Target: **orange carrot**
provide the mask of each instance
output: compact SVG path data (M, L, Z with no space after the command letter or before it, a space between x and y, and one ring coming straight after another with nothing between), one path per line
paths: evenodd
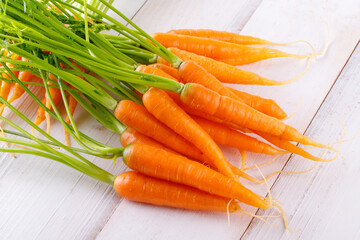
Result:
M202 56L189 52L172 47L169 48L169 50L180 58L185 61L190 60L195 62L204 68L210 73L215 76L218 80L224 83L236 84L257 85L264 85L268 86L279 85L283 85L291 82L295 80L296 78L284 81L278 81L266 78L259 75L250 71L243 70L233 66L213 59L208 57ZM164 64L166 61L158 56L158 62Z
M330 160L325 160L321 158L313 156L313 155L307 152L301 148L291 143L290 142L273 135L257 131L254 131L254 134L255 133L263 138L272 144L280 148L290 152L293 153L294 153L303 157L314 161L328 161Z
M130 144L135 143L139 143L149 145L163 150L168 151L174 154L180 154L166 147L162 144L142 134L131 128L127 128L121 135L120 140L121 143L124 147ZM259 180L258 180L242 171L238 168L234 166L231 166L235 174L249 181L256 182L254 183L259 183ZM193 159L201 163L208 162L207 159L200 160L198 159ZM216 170L216 166L209 166L212 168ZM185 156L189 154L183 154Z
M255 207L266 208L271 207L268 203L260 198L250 190L244 187L241 183L223 175L199 163L177 154L171 153L155 147L138 143L134 143L125 148L123 155L123 161L129 168L149 176L193 187L206 192L231 199L235 199Z
M18 83L15 83L13 89L11 97L8 100L9 103L12 103L23 95L25 91ZM24 83L33 81L38 80L38 77L27 71L23 71L18 74L19 81L24 82ZM5 105L2 105L0 108L0 115L2 114L5 107ZM23 61L26 61L24 58Z
M203 68L196 63L192 61L184 61L180 66L178 70L179 75L183 83L197 83L202 85L209 89L210 89L218 93L223 96L227 96L237 100L241 102L241 99L225 86L215 77L211 74L209 73Z
M198 149L190 142L172 130L150 114L146 108L134 102L127 100L121 100L117 106L114 113L117 119L126 125L143 134L151 138L180 153L190 157L190 158L202 161L205 159L201 151Z
M162 90L151 88L143 95L143 101L145 106L149 112L166 125L195 145L199 150L203 152L208 159L213 162L213 163L221 173L237 181L237 179L230 166L220 149L207 133L188 115Z
M288 45L291 43L276 43L262 39L250 36L237 34L235 33L223 31L219 31L207 29L175 29L177 30L172 30L167 33L185 35L212 39L220 41L229 42L241 45Z
M144 65L139 65L141 66L137 67L136 71L150 74L154 75L171 79L175 81L179 81L178 80L165 72L163 70L156 67Z
M327 146L316 142L300 133L294 128L275 118L266 115L250 107L245 104L228 97L222 96L215 92L210 90L199 84L186 84L185 87L180 96L182 102L197 111L201 111L225 122L228 122L237 126L267 133L278 136L289 141L295 141L303 144L316 146L317 147L326 148Z
M242 101L243 102L249 106L267 115L274 117L278 119L284 119L288 116L287 115L281 107L272 99L268 99L262 98L258 96L250 94L245 92L239 91L235 89L229 88L233 93L239 97Z
M0 92L0 96L6 100L7 100L10 92L13 85L13 83L5 82L7 81L2 81L1 86ZM21 58L22 57L15 54L14 53L11 57L11 59L16 60L20 60ZM10 77L7 72L4 72L2 75L3 78L11 79L11 75ZM19 74L19 71L13 71L14 74L17 78ZM11 68L12 67L14 67L14 65L9 63L6 63L7 66ZM1 103L0 105L2 105Z
M300 59L308 58L310 55L299 55L287 53L283 52L279 50L267 48L259 48L225 42L209 39L204 38L173 34L163 33L157 33L152 35L156 40L166 47L174 47L190 52L203 56L209 57L217 60L223 62L233 65L240 65L247 64L267 59L281 57L288 57Z
M258 153L268 154L272 155L285 153L285 152L278 150L269 145L249 136L218 123L210 121L200 117L191 116L215 141L218 144L234 147L240 150Z
M114 182L114 188L118 195L132 201L156 205L194 210L202 210L226 212L235 212L240 209L238 203L230 199L217 196L186 186L154 178L135 172L126 172L117 176Z
M50 87L55 84L49 81L48 83L49 87L50 96L51 96L55 105L58 105L62 98L62 96L60 90L56 88ZM41 107L39 107L37 111L37 116L34 122L37 126L38 125L44 121L46 117L45 110ZM52 107L50 102L49 97L45 91L45 95L42 101L45 106L51 110L52 110ZM53 80L57 80L56 79L52 74L49 74L49 78Z
M178 72L176 68L169 66L171 65L167 65L160 63L156 63L154 64L150 64L149 66L157 68L168 74L174 78L179 82L180 82L180 78L178 74ZM158 57L159 59L161 58L159 57Z
M279 119L286 119L287 115L277 104L274 100L270 99L266 99L247 93L236 90L229 87L227 88L237 96L239 100L261 112L262 112L270 116L275 117ZM182 56L178 55L181 58L186 61L188 60L192 60L204 68L208 72L210 73L219 80L221 80L217 77L224 77L228 73L228 69L222 69L220 65L218 69L216 65L210 68L206 68L210 65L204 64L200 61L196 61L196 59L188 58L182 58ZM156 67L160 68L167 73L180 81L180 77L177 72L175 68L169 66L169 64L163 59L158 56L158 61L163 63L151 64ZM217 62L217 63L226 65L237 70L234 71L241 70L232 66L207 58L211 61ZM185 51L178 50L178 51L185 52ZM172 52L175 53L177 56L177 52ZM171 50L175 48L169 48ZM166 62L167 65L163 64ZM201 58L205 58L200 56L199 56ZM214 69L214 71L211 70Z

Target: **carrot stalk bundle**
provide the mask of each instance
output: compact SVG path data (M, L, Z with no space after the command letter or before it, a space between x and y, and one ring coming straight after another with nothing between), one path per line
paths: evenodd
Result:
M259 48L225 42L209 39L197 37L165 33L157 33L152 35L152 37L166 47L173 47L207 57L232 65L240 65L247 64L271 58L288 57L299 59L304 59L309 57L312 55L301 55L286 53L279 50L267 48Z

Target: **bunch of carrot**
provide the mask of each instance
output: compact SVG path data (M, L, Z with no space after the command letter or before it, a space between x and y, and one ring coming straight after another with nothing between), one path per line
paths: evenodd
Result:
M136 29L130 29L92 5L84 5L83 1L75 0L83 9L61 0L49 1L45 4L35 1L24 8L22 0L7 2L6 21L0 19L5 31L1 36L7 43L7 52L24 59L0 58L4 71L4 77L14 82L13 98L1 93L1 102L24 119L25 117L9 104L26 91L40 105L35 123L26 120L30 125L57 146L62 147L77 158L62 155L63 159L56 158L56 151L45 143L19 129L25 135L39 145L25 145L38 149L26 153L37 154L39 149L47 153L42 155L65 164L102 181L112 184L120 196L136 201L181 208L234 212L240 209L238 203L242 202L255 207L266 208L273 206L273 202L254 193L240 183L239 176L252 181L256 180L226 160L218 145L229 145L240 150L273 155L292 152L315 161L327 161L310 154L292 143L296 142L323 148L328 147L305 136L282 121L287 115L272 99L266 99L226 87L223 83L270 85L279 85L284 83L262 77L254 73L238 69L232 65L246 64L275 57L309 58L313 55L295 55L268 48L258 48L246 45L268 45L273 43L258 38L208 30L175 30L165 34L148 35L105 0L98 0L107 8L112 10ZM121 135L121 143L126 148L114 149L89 138L78 130L72 117L77 102L82 106L102 124ZM121 173L117 178L88 162L77 152L82 152L108 158L122 156L125 163L136 172ZM76 149L64 145L36 126L47 116L52 116L63 124L66 130L85 150ZM33 74L41 78L46 91L45 98L41 102L27 87ZM95 30L99 28L113 29L124 35L120 37L104 35ZM69 118L64 122L57 108L62 98ZM277 149L244 133L255 133L282 150ZM89 25L88 19L82 20L82 13L100 25ZM14 66L28 69L19 73L10 70ZM21 37L11 33L21 30ZM90 75L87 71L94 73L103 80ZM101 22L102 18L108 20L108 24ZM153 63L147 67L140 63ZM17 87L22 93L14 93ZM12 125L5 117L0 118ZM69 100L65 96L65 90L69 95ZM119 100L108 92L123 99ZM76 28L79 24L85 28Z

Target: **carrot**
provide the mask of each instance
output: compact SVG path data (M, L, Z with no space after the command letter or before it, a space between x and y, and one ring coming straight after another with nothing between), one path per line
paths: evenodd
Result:
M7 100L10 92L13 85L14 84L4 81L1 82L0 95L1 97ZM21 56L14 54L11 57L11 59L16 60L20 60L21 58ZM2 75L3 78L11 79L11 78L6 71ZM19 71L13 71L14 74L17 78L19 74ZM5 64L9 67L14 67L14 65L9 63L7 63Z
M318 157L316 157L311 154L307 152L301 148L293 144L288 141L282 139L276 136L257 131L254 131L254 133L255 133L263 138L272 144L280 148L303 157L311 160L316 161L326 162L331 161L337 157L337 155L335 158L328 160L323 159Z
M223 96L227 96L237 100L241 102L241 99L225 86L215 77L211 74L209 73L203 68L196 63L190 60L191 61L184 61L180 66L178 70L179 75L183 83L197 83L202 85L209 89L210 89L218 93Z
M265 114L282 120L286 118L288 116L287 115L281 107L272 99L268 99L262 98L258 96L250 94L245 92L239 91L235 89L229 88L233 93L239 97L242 101L243 102L249 106Z
M327 148L327 146L316 142L300 133L294 128L275 118L266 115L250 107L245 104L228 97L222 96L215 92L210 90L199 84L186 84L180 95L180 98L182 102L195 110L203 112L223 121L240 127L263 132L278 136L289 141L295 141L303 144L317 146L315 147Z
M209 39L182 35L163 33L157 33L152 35L154 39L161 43L164 47L175 47L190 52L203 56L209 57L222 62L225 62L232 65L240 65L247 64L267 59L281 57L288 57L302 59L310 57L310 55L299 55L283 52L279 50L267 48L259 48L225 42Z
M161 70L171 76L179 82L180 82L180 77L179 77L177 69L168 65L160 63L156 63L154 64L150 64L149 66L157 68ZM158 59L163 59L160 57L158 57Z
M136 71L150 74L154 75L171 79L175 81L179 81L178 80L165 72L163 70L153 66L149 65L150 66L145 65L141 65L137 67Z
M303 40L295 41L297 42L285 43L277 43L266 40L259 38L246 35L242 35L230 32L223 31L219 31L208 29L175 29L177 30L172 30L167 33L185 35L212 39L220 41L228 42L237 44L242 45L276 45L280 46L289 45L298 42L307 42Z
M132 201L151 204L154 205L195 210L203 210L225 212L235 212L240 209L239 204L230 199L212 195L190 187L154 178L135 172L126 172L117 176L114 182L113 186L118 195Z
M174 154L180 154L166 147L162 144L140 133L133 129L128 127L121 135L120 140L121 144L125 147L130 144L135 143L139 143L149 145L163 150L168 151ZM235 166L231 166L235 174L249 181L256 182L254 183L259 183L259 180L258 180L242 171L236 167ZM206 158L201 160L197 159L193 159L201 163L208 162ZM214 166L210 166L211 168L216 169L216 167ZM189 154L183 154L185 156Z
M230 166L220 149L207 133L188 115L162 90L151 88L143 95L143 101L146 109L167 126L192 143L201 151L204 153L207 158L211 161L221 173L237 181L237 179Z
M170 149L165 147L165 146L158 142L138 132L132 128L128 127L121 135L120 138L121 145L125 147L128 145L137 142L135 143L140 143L152 146L159 148L162 148L172 152L175 153L174 151Z
M62 98L60 90L56 88L53 88L50 86L55 84L50 81L48 82L50 95L55 105L58 105ZM37 116L34 122L37 126L38 125L43 122L46 118L45 110L41 107L39 107L37 111ZM45 105L45 106L51 110L52 110L52 107L50 102L49 97L45 91L45 95L42 101ZM52 74L49 74L49 78L53 80L57 80L56 79Z
M218 123L210 121L200 117L191 116L215 141L218 144L234 147L242 151L246 151L273 155L278 154L282 154L286 152L278 150L269 145L249 136Z
M223 175L197 162L189 160L185 157L172 153L163 150L152 146L136 143L134 143L125 148L123 155L123 162L131 169L137 171L145 175L193 187L206 192L231 199L235 199L252 206L262 208L270 208L269 204L251 191L243 186L241 183Z
M172 130L149 113L146 108L134 102L127 100L123 100L118 103L114 113L117 119L129 127L130 127L146 136L151 138L180 153L190 157L199 161L204 161L204 157L201 151L198 149L190 142Z
M8 100L9 103L12 103L23 95L25 91L18 83L15 83L13 89L11 97ZM34 79L38 80L38 77L27 71L21 71L23 72L19 72L18 77L20 81L25 82L30 82L34 80ZM0 108L0 115L2 114L5 107L5 105L2 105ZM26 61L24 58L21 60Z
M257 85L264 85L268 86L281 85L287 84L297 79L300 75L292 79L284 81L278 81L266 78L259 75L250 71L243 70L235 67L231 65L213 59L208 57L202 56L189 52L172 47L169 48L169 50L184 61L191 60L195 62L204 68L210 73L215 76L218 80L224 83L236 84ZM166 61L158 56L157 62L165 64Z

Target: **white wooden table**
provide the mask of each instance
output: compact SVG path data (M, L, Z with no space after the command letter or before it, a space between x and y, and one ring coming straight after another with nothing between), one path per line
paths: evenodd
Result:
M280 226L276 228L251 217L232 214L229 226L226 214L205 212L195 212L157 207L134 203L119 198L110 187L80 174L59 164L29 156L19 156L15 159L6 153L0 155L0 239L241 239L360 239L359 203L360 199L360 137L343 143L341 150L343 156L332 163L320 163L310 172L301 175L281 174L269 180L272 195L282 202L292 229L301 229L296 233L286 232L280 219L268 219L271 223ZM327 35L323 18L328 22L330 33L328 50L321 58L311 64L310 70L299 80L288 85L276 87L242 86L232 86L262 96L273 98L289 113L293 112L302 96L302 102L298 112L286 122L318 141L326 144L338 141L343 133L340 122L345 126L347 139L354 137L360 128L360 49L358 45L360 37L360 0L337 1L289 0L272 1L268 0L117 0L115 5L142 28L150 33L158 31L167 31L174 28L208 28L238 32L256 36L277 42L286 42L302 39L310 41L320 51ZM274 79L286 80L301 72L307 66L305 61L286 59L274 59L242 67ZM80 110L75 117L82 129L98 139L107 139L106 143L119 147L119 137L101 127ZM277 170L300 171L309 168L315 163L297 156L283 155L272 164L261 168L265 175ZM125 170L121 160L115 167L112 162L98 159L90 159L113 173L119 173ZM236 164L239 160L239 153L234 149L223 147L226 156ZM267 156L248 154L249 165L269 160ZM19 106L28 116L34 117L36 105L29 100L29 106ZM299 44L285 49L296 53L309 52L308 46ZM259 194L266 195L266 187L245 183ZM51 133L62 139L64 130L55 123ZM258 214L279 214L272 210L262 211L244 207L248 211ZM10 112L5 112L6 116L16 119ZM329 158L333 156L330 152L323 157ZM259 177L258 171L252 171L253 175Z

